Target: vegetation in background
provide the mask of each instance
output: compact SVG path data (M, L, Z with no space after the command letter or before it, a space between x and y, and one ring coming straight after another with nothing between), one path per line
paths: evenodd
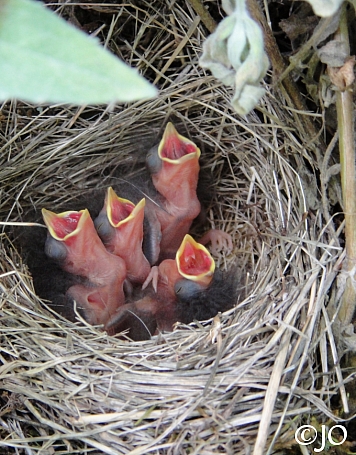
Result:
M0 86L0 100L12 98L38 103L104 104L118 101L127 102L155 96L157 92L155 88L134 70L103 48L97 39L86 35L57 16L42 4L31 0L5 0L1 6L0 37L0 58L2 72Z

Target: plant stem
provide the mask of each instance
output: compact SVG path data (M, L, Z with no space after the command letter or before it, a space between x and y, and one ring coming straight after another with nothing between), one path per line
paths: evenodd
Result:
M203 5L201 0L188 0L191 5L205 26L209 31L210 33L214 32L217 26L217 24L208 11Z
M356 300L356 290L353 284L355 277L354 267L356 266L356 185L354 131L353 127L354 123L353 102L352 92L348 86L342 86L342 81L333 82L337 85L336 100L337 115L339 134L339 144L341 171L341 178L343 198L343 205L345 220L345 241L346 259L344 265L344 271L350 274L347 278L344 292L342 297L339 318L344 325L350 324L355 310ZM344 5L341 16L339 28L336 38L343 42L346 50L350 53L346 9Z

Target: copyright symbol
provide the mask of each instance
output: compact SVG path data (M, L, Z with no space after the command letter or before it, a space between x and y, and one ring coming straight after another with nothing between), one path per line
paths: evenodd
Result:
M317 436L317 430L311 425L303 425L296 430L295 435L295 439L298 444L303 445L309 445L313 443L316 440Z

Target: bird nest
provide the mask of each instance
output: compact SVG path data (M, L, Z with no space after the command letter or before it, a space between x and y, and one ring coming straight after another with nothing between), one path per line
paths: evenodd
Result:
M116 167L135 168L135 158L157 141L167 120L175 118L185 134L202 148L202 167L214 184L213 203L207 208L207 227L219 228L232 235L234 251L223 251L214 259L221 270L243 271L239 279L246 292L234 308L210 320L178 325L172 333L164 333L141 343L114 338L82 321L73 323L56 316L35 293L32 279L13 238L11 226L3 226L1 236L1 319L1 408L0 445L2 453L50 454L54 453L157 454L228 454L267 453L268 449L295 445L294 431L313 414L320 424L334 418L330 399L344 389L330 322L334 314L325 308L335 293L333 284L343 252L333 222L325 222L325 205L318 189L315 174L320 173L312 144L304 142L301 131L296 129L294 114L285 107L281 96L269 88L258 109L242 119L230 107L231 92L198 66L198 58L207 32L188 3L159 1L127 6L82 4L81 13L90 12L114 24L106 38L112 49L154 82L161 89L157 99L114 107L35 106L18 102L5 103L1 110L0 201L1 221L11 223L23 222L28 211L63 207L74 198L90 189L106 187ZM327 361L328 349L333 353L333 361Z

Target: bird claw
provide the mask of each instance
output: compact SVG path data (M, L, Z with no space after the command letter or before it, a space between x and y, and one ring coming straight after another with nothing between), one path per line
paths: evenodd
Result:
M151 282L152 282L152 286L155 291L156 292L157 292L157 288L159 276L159 270L158 266L153 266L151 269L150 273L148 275L142 286L142 290L146 289Z
M213 254L219 253L222 249L226 249L229 254L233 249L233 244L231 235L221 230L216 229L212 229L206 233L198 242L204 245L211 243L211 250Z

